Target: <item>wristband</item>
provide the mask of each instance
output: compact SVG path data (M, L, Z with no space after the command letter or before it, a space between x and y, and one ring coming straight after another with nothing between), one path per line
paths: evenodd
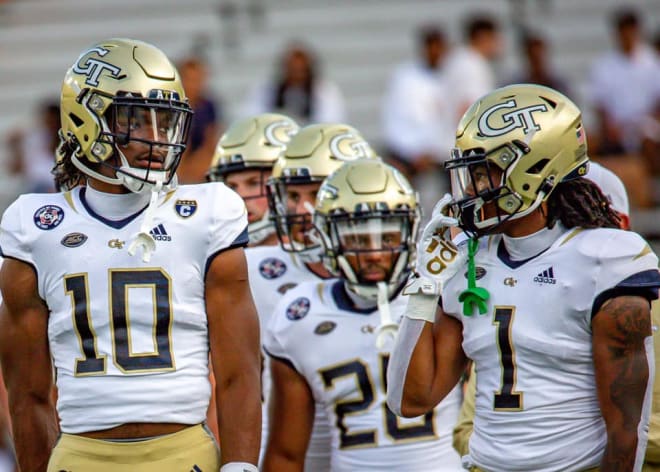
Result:
M220 468L220 472L259 472L257 467L252 464L244 462L232 462L224 465Z
M438 305L439 295L428 295L421 293L409 294L408 301L404 315L405 316L411 319L421 320L433 323L435 322L436 311Z

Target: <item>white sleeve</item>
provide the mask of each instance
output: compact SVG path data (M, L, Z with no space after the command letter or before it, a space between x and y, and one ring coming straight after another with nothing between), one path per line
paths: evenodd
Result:
M247 221L247 211L243 200L233 191L221 183L210 183L205 185L216 187L212 193L216 209L212 216L208 233L210 238L206 256L208 261L222 251L236 247L242 247L246 246L248 242Z
M264 332L262 344L265 352L270 357L283 362L288 365L296 371L300 373L301 371L292 354L288 349L286 341L287 335L291 335L291 330L294 328L285 316L286 310L292 299L285 296L278 303L271 316L271 318Z
M407 371L413 353L426 322L424 320L414 319L404 316L399 328L394 348L390 356L387 372L387 405L397 416L402 416L402 401Z
M28 263L34 267L35 263L33 258L31 245L32 239L28 233L24 225L28 217L22 214L23 200L20 196L17 200L8 207L3 216L0 225L0 250L3 258L13 258ZM28 218L32 218L31 214Z
M597 262L600 269L597 276L596 283L595 299L592 308L592 317L596 314L604 303L611 298L624 295L635 295L642 296L650 301L657 299L660 285L660 273L658 269L658 259L646 241L636 233L628 231L613 230L611 235L600 247L600 254Z
M402 65L393 75L390 81L387 92L382 104L382 123L384 136L387 143L394 151L400 154L405 158L409 158L421 153L420 148L425 144L423 133L426 123L422 122L425 118L424 113L418 112L420 105L418 101L419 97L415 96L416 84L412 76L413 72Z

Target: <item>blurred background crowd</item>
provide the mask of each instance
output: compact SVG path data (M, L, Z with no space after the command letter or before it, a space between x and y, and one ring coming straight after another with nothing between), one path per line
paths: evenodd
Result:
M457 121L470 103L499 85L530 81L554 87L569 96L583 109L590 156L622 177L630 197L632 227L660 248L660 0L647 0L267 0L0 0L0 211L20 193L53 190L50 172L59 124L58 91L71 58L89 44L106 37L131 37L155 44L176 61L195 115L187 151L178 174L181 183L203 182L219 135L230 122L245 115L269 111L283 112L303 124L317 122L344 122L355 126L382 155L413 179L427 211L449 187L441 166L449 154ZM0 451L0 472L4 457Z

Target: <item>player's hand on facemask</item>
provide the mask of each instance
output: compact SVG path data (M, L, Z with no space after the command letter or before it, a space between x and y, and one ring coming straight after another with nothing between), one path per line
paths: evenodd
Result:
M458 220L448 215L449 206L452 199L451 195L445 194L438 202L433 209L430 220L422 231L421 237L417 245L417 256L415 272L411 277L403 292L404 296L419 293L430 295L440 295L443 286L460 268L465 266L466 256L465 250L459 248L452 242L450 228L458 226Z

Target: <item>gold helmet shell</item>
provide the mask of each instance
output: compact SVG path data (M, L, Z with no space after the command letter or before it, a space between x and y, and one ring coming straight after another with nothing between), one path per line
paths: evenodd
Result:
M323 243L322 259L327 269L335 275L345 279L361 294L376 297L376 282L364 280L354 266L349 263L346 256L350 254L356 255L371 252L391 252L391 266L386 276L389 293L393 294L406 279L414 263L416 242L421 213L418 195L404 176L395 168L379 160L371 159L359 159L344 164L325 179L317 195L314 216L314 224ZM341 236L357 237L371 237L371 247L348 247ZM384 238L391 233L401 236L395 243Z
M292 178L298 180L321 181L345 162L363 158L374 158L378 156L358 131L349 125L341 124L316 124L303 127L290 142L285 152L276 162L273 168L272 179L282 179Z
M312 232L310 212L294 213L288 207L287 186L316 183L320 185L325 178L346 162L363 158L378 159L376 153L356 129L346 124L314 124L300 129L287 145L286 150L275 163L267 187L270 213L274 220L278 238L283 249L290 252L296 252L309 262L318 260L319 244L312 239L297 243L292 230L293 225L303 226Z
M451 175L456 212L464 230L474 233L488 232L504 221L527 215L547 199L557 183L582 176L586 173L588 162L586 139L580 110L568 97L548 87L531 84L517 84L497 89L481 98L466 111L457 128L455 148L445 166ZM489 179L496 173L502 175L498 182L492 182L487 192L475 196L472 174L479 165L489 170ZM489 201L495 202L498 215L483 221L479 215L482 206Z
M165 167L167 176L159 175L156 180L164 179L168 182L172 179L185 145L192 112L187 102L184 90L176 68L161 50L150 44L133 39L116 38L102 41L86 49L66 72L61 91L61 142L58 152L58 161L66 158L70 155L73 162L82 172L110 183L130 186L132 178L150 183L143 173L129 167L127 161L113 168L118 172L115 179L99 174L93 164L111 165L110 158L117 155L117 144L125 144L131 135L116 136L107 114L113 107L124 106L126 111L138 106L144 109L157 110L160 115L167 114L168 129L166 142L154 141L153 145L166 146L170 149Z
M275 113L264 113L238 120L232 124L222 136L217 144L209 172L209 180L223 180L226 174L249 168L270 169L283 152L291 139L299 130L298 124L292 119L284 115Z

